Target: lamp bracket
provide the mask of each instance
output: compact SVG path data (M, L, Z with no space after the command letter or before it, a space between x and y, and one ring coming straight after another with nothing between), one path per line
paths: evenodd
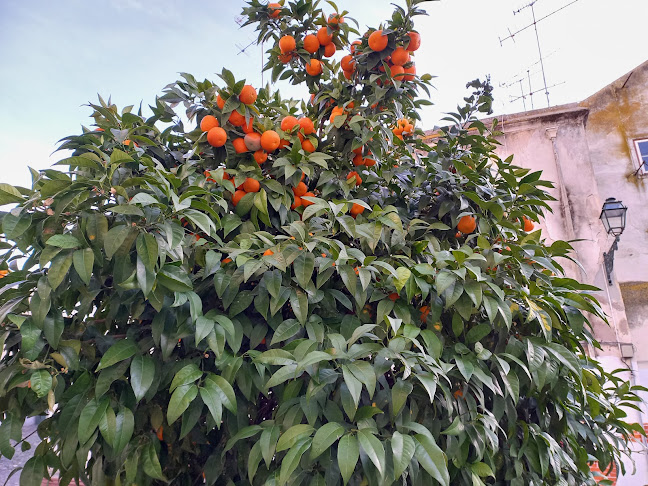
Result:
M612 286L612 276L614 260L614 253L618 248L619 236L617 235L615 239L608 252L603 253L605 273L608 281L608 285Z

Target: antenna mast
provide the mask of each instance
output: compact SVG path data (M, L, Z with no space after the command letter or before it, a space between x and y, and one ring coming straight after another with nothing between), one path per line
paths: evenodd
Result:
M499 38L501 47L504 41L510 39L515 41L515 35L531 27L534 28L540 64L544 89L547 101L547 106L550 106L549 88L558 85L547 86L546 73L544 65L544 58L542 54L541 44L537 26L538 23L544 20L567 7L575 3L580 0L574 0L558 9L536 20L534 5L540 0L533 0L512 13L515 15L520 13L524 10L528 8L531 10L533 22L520 29L515 32L511 33L509 28L509 35L503 38ZM529 82L529 91L528 95L530 98L532 108L533 110L533 100L532 95L540 91L540 90L533 91L529 72L527 70L527 75ZM522 94L522 96L517 98L525 100L526 95Z

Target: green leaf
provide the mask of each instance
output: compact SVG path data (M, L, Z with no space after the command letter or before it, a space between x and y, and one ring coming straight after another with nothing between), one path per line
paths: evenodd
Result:
M53 290L56 290L65 278L73 262L73 257L72 253L61 253L54 258L47 274L49 283Z
M94 253L91 248L86 248L75 251L73 255L73 262L75 270L83 282L87 285L89 285L92 274L94 262Z
M308 437L299 442L292 448L289 451L283 459L281 465L279 480L279 485L285 485L290 478L291 474L296 470L299 465L301 458L311 445L311 441Z
M273 365L281 365L281 366L295 363L295 359L293 355L289 352L285 350L281 349L271 349L264 352L260 355L255 358L254 361L259 363Z
M216 384L210 380L205 380L202 387L200 389L200 394L203 401L208 408L215 422L218 429L220 429L222 418L222 403L220 399L221 395Z
M354 435L348 434L341 438L338 445L337 458L338 464L343 480L343 485L346 486L354 471L359 457L359 446L357 438Z
M106 368L131 357L136 354L139 350L135 342L129 339L124 339L115 342L106 352L103 356L96 370L97 371Z
M408 268L404 267L400 267L396 269L397 276L394 280L394 284L396 289L399 293L411 276L411 272Z
M155 374L155 369L154 358L147 355L141 355L134 357L130 365L130 382L137 401L140 401L146 394L153 383Z
M85 406L80 415L78 426L78 438L80 444L85 444L91 437L105 415L110 402L106 397L100 403L95 400L92 400Z
M482 323L470 329L466 334L466 343L475 343L479 341L488 335L492 331L492 327L488 324Z
M362 429L357 432L357 436L362 449L367 455L382 477L385 471L385 453L383 445L377 438L366 429Z
M114 148L112 153L110 157L110 164L113 164L118 163L124 161L133 161L132 157L123 151L116 148Z
M490 476L495 477L493 472L491 468L485 463L481 462L477 462L470 465L471 471L476 474L480 477L488 477Z
M70 234L56 234L47 239L47 245L53 246L65 249L70 249L79 247L81 245L77 238Z
M205 381L212 381L216 386L216 390L223 405L235 415L237 412L237 404L236 395L233 388L230 383L221 376L210 373Z
M335 422L329 422L318 429L314 436L310 456L312 461L329 448L344 434L345 430L343 426Z
M436 480L441 484L445 486L449 486L450 482L449 473L447 467L447 458L444 452L438 447L431 434L425 435L416 433L415 438L420 446L416 448L415 455L422 467Z
M36 393L37 397L41 398L47 395L50 390L51 390L53 381L51 374L46 370L42 369L36 371L30 376L31 386L32 391Z
M414 455L416 447L414 439L408 435L404 435L395 430L391 440L391 447L393 455L394 467L394 477L398 480L402 475L409 465L410 462Z
M305 289L311 281L311 277L314 269L314 257L312 253L308 252L303 252L298 255L293 264L295 275L299 284Z
M302 329L301 325L297 320L293 319L289 319L282 322L277 328L275 332L271 341L271 345L287 340L293 336Z
M192 363L181 368L175 375L170 385L169 392L172 393L176 388L180 386L189 384L194 382L202 377L203 373L196 364Z
M373 366L369 362L357 360L347 365L348 370L352 373L355 378L365 385L369 393L369 397L372 398L375 391L377 378L376 377L376 373Z
M119 205L113 206L110 210L112 213L128 215L145 216L143 212L139 207L126 204L122 204L124 205Z
M45 478L46 469L43 456L37 455L30 458L24 465L20 477L20 486L41 486L44 476Z
M52 318L51 314L44 319L43 324L43 332L47 341L53 349L58 349L61 336L63 332L64 328L64 319L61 315L57 315Z
M104 248L106 253L106 257L110 260L117 251L124 243L129 235L131 231L131 227L122 225L111 228L107 233L104 238Z
M266 389L268 389L278 385L290 379L295 379L300 376L303 372L297 372L297 364L292 364L284 366L275 372L266 384Z
M215 322L211 319L209 319L203 316L199 316L196 320L195 341L197 345L213 331L215 326Z
M114 448L115 453L119 454L128 444L133 434L134 428L134 416L131 410L126 407L122 407L116 417L116 426Z
M145 474L154 479L165 481L167 480L162 471L155 447L150 441L142 450L142 467Z
M362 383L354 376L346 365L343 365L342 368L344 381L348 388L354 403L356 410L359 403L362 388Z
M164 265L157 275L158 282L165 287L174 292L187 292L193 290L193 285L185 269L172 265Z
M411 382L402 380L399 379L394 385L391 390L392 398L393 415L396 417L402 409L406 402L408 397L413 390L413 386Z
M158 254L159 250L157 241L153 235L149 233L139 234L136 243L136 247L137 253L148 270L153 271L158 260Z
M276 449L277 452L289 449L295 445L299 440L305 437L310 437L315 428L308 424L297 424L288 429L285 433L281 435L278 441Z
M175 389L170 399L167 411L167 422L171 425L183 414L190 404L196 397L198 393L198 387L194 384L182 385Z
M114 410L109 405L106 410L99 423L99 427L101 434L108 444L114 447L116 435L116 416Z

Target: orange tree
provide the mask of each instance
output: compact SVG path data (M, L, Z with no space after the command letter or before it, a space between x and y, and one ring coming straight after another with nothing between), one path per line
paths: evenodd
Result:
M596 346L585 315L604 317L589 287L564 276L558 258L569 258L570 244L559 240L547 247L533 226L547 206L549 182L496 156L493 127L485 127L475 116L490 111L490 86L477 81L433 146L423 144L414 125L431 77L416 75L414 57L421 41L411 19L421 12L418 0L410 0L382 25L361 35L345 11L326 14L311 0L265 5L252 0L243 12L270 50L266 67L274 78L308 86L311 96L307 103L283 98L268 87L258 91L224 69L219 84L185 75L155 101L150 118L102 100L92 106L96 128L65 138L60 148L74 152L55 169L34 171L31 189L0 184L0 203L14 205L2 214L0 408L0 454L12 457L26 416L47 415L37 429L42 440L20 474L22 485L39 485L42 478L57 473L64 485L77 478L88 484L268 485L593 484L588 463L618 464L637 425L624 422L627 409L637 407L637 390L584 354L583 343Z

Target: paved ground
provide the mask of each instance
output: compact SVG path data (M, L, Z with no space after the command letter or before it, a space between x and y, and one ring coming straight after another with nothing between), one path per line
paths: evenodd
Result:
M12 459L0 458L0 486L18 486L19 482L20 472L16 473L7 481L7 479L13 470L17 467L23 466L28 459L31 458L33 450L38 444L41 441L36 432L27 439L33 447L29 451L22 452L19 445L16 447L16 451ZM23 438L36 430L37 425L34 419L28 419L23 429Z

